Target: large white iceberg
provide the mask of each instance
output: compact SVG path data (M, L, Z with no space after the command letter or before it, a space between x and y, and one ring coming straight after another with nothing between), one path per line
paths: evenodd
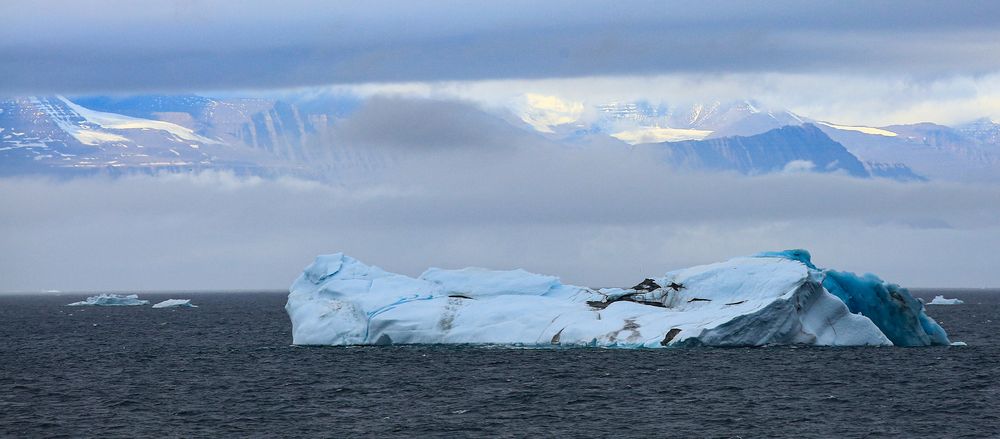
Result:
M937 295L927 304L932 305L955 305L962 304L965 302L957 298L948 299L941 295Z
M193 308L198 306L192 304L190 299L168 299L161 302L159 302L153 305L152 308L157 308L180 307L189 307Z
M136 294L127 295L107 294L100 294L100 295L88 297L85 300L68 304L67 306L134 306L145 305L150 302L147 300L140 300Z
M500 271L472 268L457 270L430 269L416 279L369 266L341 253L319 256L292 285L286 306L292 325L294 345L432 344L445 343L532 346L662 347L673 346L751 346L797 344L839 346L906 346L947 345L950 341L942 328L923 312L923 304L902 288L871 275L859 275L816 268L805 250L793 250L733 259L729 261L673 271L630 288L595 289L562 284L556 277L533 274L522 270Z

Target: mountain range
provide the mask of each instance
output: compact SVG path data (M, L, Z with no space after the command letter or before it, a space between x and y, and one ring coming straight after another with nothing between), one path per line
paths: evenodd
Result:
M292 176L333 181L347 175L378 172L391 164L394 157L341 134L365 102L349 97L298 99L293 102L255 98L214 98L192 95L146 95L121 97L24 97L0 101L0 175L44 174L66 176L102 174L114 175L220 170L267 177ZM903 181L935 180L1000 182L1000 125L986 118L952 127L930 123L876 127L839 125L765 107L751 100L732 102L673 106L643 102L607 103L592 107L588 117L578 115L551 117L552 125L540 124L515 110L500 112L476 111L492 127L503 127L520 138L527 136L570 148L580 143L651 152L671 168L732 172L753 175L782 172L835 172L859 178L886 178ZM399 129L421 130L426 127L408 125ZM456 124L469 123L464 116Z

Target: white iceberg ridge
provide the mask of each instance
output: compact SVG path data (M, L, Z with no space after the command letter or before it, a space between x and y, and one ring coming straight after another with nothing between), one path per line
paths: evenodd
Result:
M596 289L562 284L556 277L533 274L522 270L500 271L472 268L458 270L430 269L417 278L391 273L339 253L319 256L292 285L286 306L292 325L293 344L304 345L426 344L448 343L538 346L666 347L671 346L751 346L797 344L839 346L878 345L922 346L950 344L944 329L924 313L923 304L897 285L887 283L873 275L859 275L816 268L805 250L791 250L738 258L723 262L673 271L630 288Z
M937 295L927 304L934 305L955 305L962 304L965 302L957 298L948 299L941 295Z
M169 299L157 303L152 306L152 308L182 307L197 307L196 305L192 304L190 299Z
M134 306L145 305L150 302L147 300L140 300L136 294L127 295L107 294L102 294L89 297L83 301L76 302L68 304L67 306Z

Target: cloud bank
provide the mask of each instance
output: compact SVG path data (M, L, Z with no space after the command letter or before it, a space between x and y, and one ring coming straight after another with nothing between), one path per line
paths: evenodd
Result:
M597 286L623 286L668 270L767 250L803 247L813 251L817 264L849 270L875 272L890 280L912 286L994 286L1000 283L992 262L1000 242L1000 188L937 184L904 184L827 175L794 174L753 177L667 173L640 157L601 152L569 154L520 150L504 159L476 160L477 154L450 159L443 153L404 160L385 181L351 188L327 186L295 180L240 179L224 173L112 179L92 178L65 182L34 178L0 179L0 248L0 291L56 289L65 290L253 289L286 287L315 254L343 251L387 269L415 275L427 266L517 268L560 275L567 282Z
M392 82L633 75L785 72L912 76L917 78L982 75L1000 70L999 28L1000 4L984 1L949 3L925 1L862 2L778 1L752 3L732 1L636 1L612 5L595 1L513 2L475 3L455 1L424 3L381 1L357 3L293 0L280 3L172 0L150 4L119 0L90 0L75 2L13 0L0 4L0 16L15 17L0 29L0 94L23 94L155 90L187 90L288 87L337 83Z

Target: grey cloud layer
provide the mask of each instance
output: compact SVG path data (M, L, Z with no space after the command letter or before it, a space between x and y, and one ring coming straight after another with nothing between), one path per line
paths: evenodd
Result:
M357 113L338 124L335 137L329 141L374 148L385 149L392 153L410 151L419 153L440 150L482 153L508 153L515 145L523 147L549 144L543 137L524 130L513 129L509 123L482 110L472 103L455 100L438 100L375 96L366 100Z
M999 38L1000 5L993 2L650 2L642 1L611 5L600 2L498 2L489 4L462 2L367 2L356 4L305 1L244 3L169 1L150 4L107 0L82 2L30 1L3 2L0 13L11 18L0 31L0 93L28 93L293 86L336 83L461 80L687 72L714 73L745 72L846 72L924 76L980 74L1000 70L1000 50L994 42Z
M608 156L555 160L523 152L513 159L479 164L443 158L400 165L394 178L359 188L338 188L291 180L272 181L239 179L225 174L180 175L116 180L92 179L63 182L34 179L0 179L0 248L0 291L20 290L179 289L285 288L315 254L343 251L389 269L415 275L428 266L516 268L561 275L568 282L601 286L625 285L667 270L766 250L801 247L813 250L817 263L842 269L874 272L910 286L983 286L1000 284L991 262L1000 243L1000 188L863 181L828 175L786 175L752 178L735 176L655 174L627 162L607 167Z

